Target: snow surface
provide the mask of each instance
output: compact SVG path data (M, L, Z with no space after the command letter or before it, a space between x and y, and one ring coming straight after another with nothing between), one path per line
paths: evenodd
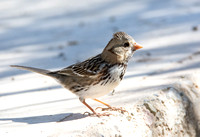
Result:
M89 111L73 94L60 86L53 79L33 73L8 67L14 64L43 68L52 70L56 70L91 57L101 52L112 36L113 32L119 31L123 31L134 37L134 39L145 48L137 51L129 63L128 69L124 79L116 89L113 95L109 94L99 99L113 106L126 106L134 104L138 99L151 94L158 88L177 81L176 76L189 73L200 71L200 0L181 0L177 1L171 0L166 1L156 0L99 0L93 1L87 0L83 1L79 0L69 1L60 0L56 1L52 0L16 0L2 0L0 3L0 86L0 137L12 136L29 137L59 136L59 134L71 136L91 122L94 118L89 118L82 115L85 111ZM94 108L102 105L91 100L86 101ZM65 117L74 114L67 121L58 123L56 122Z

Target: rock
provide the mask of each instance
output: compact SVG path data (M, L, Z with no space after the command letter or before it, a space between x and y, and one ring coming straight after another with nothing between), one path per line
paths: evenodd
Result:
M78 41L74 40L75 41L68 41L68 43L66 43L70 46L73 46L78 45Z
M198 31L198 26L193 26L192 29L194 31Z
M198 78L193 76L180 76L180 81L161 90L148 97L147 97L140 101L135 105L126 107L126 110L130 113L122 113L114 111L108 111L114 115L106 117L97 118L82 131L80 131L80 134L77 134L77 137L86 137L90 136L101 137L173 137L196 137L200 136L200 113L199 109L200 99L200 82Z

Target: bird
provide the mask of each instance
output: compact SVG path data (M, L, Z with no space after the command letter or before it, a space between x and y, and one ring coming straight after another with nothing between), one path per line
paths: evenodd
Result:
M88 108L92 111L92 115L98 116L103 116L106 114L101 114L96 112L90 105L86 103L86 99L92 99L97 102L101 103L109 108L113 108L110 105L99 100L96 98L103 96L112 91L117 87L123 78L127 68L128 62L135 52L137 50L143 48L140 44L136 43L134 39L131 36L124 32L116 32L106 46L101 53L82 62L76 63L65 68L55 71L51 71L43 69L31 67L22 66L18 65L10 65L15 68L22 69L34 72L54 78L59 83L64 87L79 97L80 102L81 102Z

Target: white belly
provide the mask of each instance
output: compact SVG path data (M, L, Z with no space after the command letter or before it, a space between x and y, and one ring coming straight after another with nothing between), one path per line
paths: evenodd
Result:
M108 84L101 84L106 81L103 81L95 85L90 87L87 91L82 91L78 93L80 97L85 98L96 98L104 95L114 90L115 87L118 86L121 80L120 78L119 78L122 72L122 67L119 68L118 66L115 66L111 68L110 73L111 78L110 79L107 83Z
M105 85L105 87L103 84L103 86L99 84L96 85L88 89L82 96L84 98L96 98L104 95L112 91L112 89L113 91L115 87L119 85L119 82L115 82L115 83Z

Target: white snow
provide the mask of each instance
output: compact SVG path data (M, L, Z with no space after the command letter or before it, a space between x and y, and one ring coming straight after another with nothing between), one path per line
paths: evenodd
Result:
M45 0L39 1L12 0L6 1L0 1L0 89L0 136L5 137L11 137L15 136L26 137L42 137L47 136L52 137L56 137L64 135L70 136L74 136L76 132L86 126L95 119L82 116L85 111L89 111L78 99L75 95L60 86L53 79L30 72L8 67L11 65L22 65L54 70L60 69L77 62L82 61L101 52L111 38L113 33L117 31L123 31L134 37L135 40L143 46L143 49L138 50L131 59L124 79L116 89L114 95L109 94L99 99L113 106L120 106L120 107L132 105L141 98L151 94L160 87L178 81L177 76L200 71L200 0L181 0L177 1L171 0L166 1L150 0L131 1L129 0L100 0L92 1L88 0L64 1ZM89 99L85 101L94 108L102 105ZM57 121L69 115L68 121L57 123Z

